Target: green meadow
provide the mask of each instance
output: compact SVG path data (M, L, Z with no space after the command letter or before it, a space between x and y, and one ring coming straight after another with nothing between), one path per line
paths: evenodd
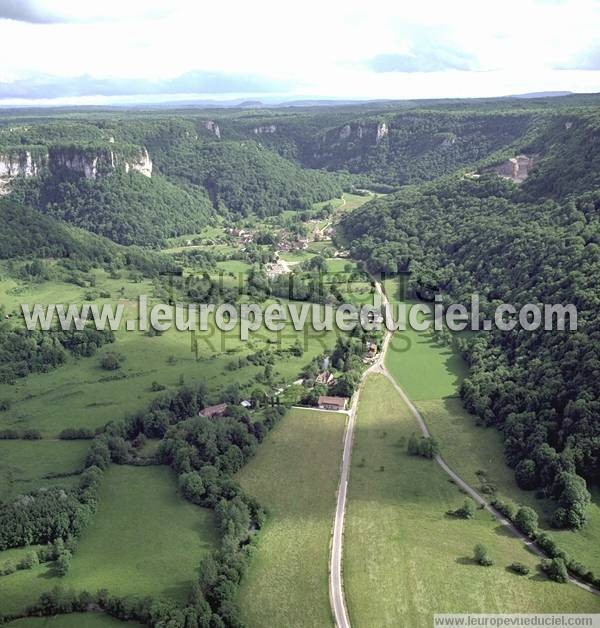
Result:
M8 501L18 495L39 488L55 485L65 486L77 481L77 476L83 468L86 454L89 447L89 442L79 441L37 440L33 441L23 440L0 440L0 501Z
M335 344L335 334L315 332L309 329L297 333L290 325L282 332L272 332L264 328L253 334L248 342L241 341L239 325L229 332L218 330L212 320L207 331L194 333L172 329L160 335L150 336L144 331L125 331L125 319L136 319L137 297L141 294L153 295L155 289L148 283L137 283L109 279L103 271L98 271L96 292L107 290L112 298L94 300L99 303L117 303L116 294L124 295L118 301L126 306L125 317L114 343L102 347L95 356L87 358L68 357L66 364L47 373L36 373L17 381L14 385L0 384L0 399L10 401L11 409L0 413L0 428L34 428L40 430L44 437L54 437L66 427L99 427L111 420L119 420L128 414L145 408L160 392L152 391L155 382L172 391L183 383L190 384L204 382L214 393L216 402L220 388L235 382L249 390L257 385L255 379L262 368L250 364L240 369L232 369L230 364L261 349L290 348L299 338L305 349L304 355L277 361L273 369L276 386L295 380L303 366ZM69 284L50 282L28 286L5 281L0 286L9 309L21 302L34 303L83 303L86 290ZM105 371L100 366L101 355L114 351L126 357L122 367L116 371ZM123 282L125 289L115 288ZM153 297L151 305L159 300Z
M478 489L483 481L497 489L492 497L508 498L516 503L533 507L539 513L541 527L554 536L561 548L594 571L600 572L600 494L594 490L592 503L588 509L588 523L581 531L553 530L548 523L556 505L553 501L536 498L533 491L523 491L516 484L513 470L504 463L503 442L500 432L493 428L484 428L477 425L475 417L466 412L459 397L459 385L468 374L468 368L463 359L448 347L436 344L429 333L408 330L395 333L386 358L386 364L390 372L422 413L432 434L439 440L443 457L467 482ZM398 283L388 279L385 283L386 292L391 302L399 302Z
M257 537L255 552L241 586L239 600L244 624L251 628L261 628L265 626L332 627L332 620L328 592L328 569L329 545L342 450L345 415L306 410L292 409L269 435L254 458L238 473L237 478L244 490L267 508L268 521Z
M188 595L191 584L196 578L200 561L215 545L217 538L213 512L184 501L178 494L175 477L167 467L155 466L142 467L110 466L104 477L98 510L94 520L81 536L68 576L61 578L54 575L51 565L43 565L0 578L0 600L4 600L2 610L9 613L22 612L25 607L38 599L39 595L59 584L76 591L85 590L92 592L105 588L114 595L148 595L169 597L182 601ZM15 550L11 552L0 552L0 564L15 557L15 553L25 550Z
M434 613L483 613L600 612L600 599L574 586L554 583L538 572L538 559L508 532L486 511L477 510L474 519L464 520L449 517L444 513L461 505L465 498L434 461L407 455L406 441L418 426L388 380L381 376L371 376L364 388L359 405L349 486L344 549L344 582L351 623L357 626L395 626L428 627L432 625ZM492 567L481 567L472 560L473 548L476 543L484 544L495 563ZM522 578L510 572L506 567L516 561L529 565L531 574Z

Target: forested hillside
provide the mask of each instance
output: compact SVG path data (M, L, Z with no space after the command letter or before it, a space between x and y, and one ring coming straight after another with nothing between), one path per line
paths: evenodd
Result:
M253 213L261 217L277 214L287 209L308 209L316 202L323 201L341 195L342 189L334 177L325 173L303 169L252 141L236 142L210 142L188 141L168 147L163 153L156 153L156 163L165 174L205 188L215 209L231 212L233 217Z
M13 186L12 198L24 205L40 209L44 213L125 245L135 244L152 247L160 246L166 238L197 231L207 224L213 212L207 197L202 190L189 190L182 186L177 186L161 176L154 176L150 179L136 173L114 172L109 176L92 179L77 176L65 177L48 174L36 178L18 179Z
M521 188L488 174L477 180L456 178L372 202L343 220L343 231L350 244L351 254L364 260L373 271L411 270L411 286L416 296L431 294L431 290L444 292L447 302L470 302L470 293L479 292L486 317L500 301L520 306L529 303L573 303L578 307L578 332L525 331L481 333L468 342L458 341L472 369L461 391L467 408L485 424L497 426L504 435L507 462L515 469L517 481L524 489L538 489L558 502L553 522L559 527L578 527L584 524L589 494L582 479L597 485L600 481L600 329L597 315L600 271L600 193L597 189L565 197L569 182L562 179L560 200L535 198L541 189L547 195L553 191L552 180L544 181L544 171L553 176L558 161L553 157L541 166L539 175ZM594 151L594 137L580 147L582 155ZM571 175L571 188L578 191L580 177ZM584 168L581 177L594 176ZM558 142L551 152L560 151Z
M158 253L145 251L137 247L125 247L117 245L109 240L70 226L52 218L45 216L10 199L0 199L0 259L9 260L21 260L30 262L27 272L33 278L48 272L48 267L40 263L39 259L53 259L63 263L70 269L87 269L90 265L115 269L126 268L138 270L147 275L154 275L160 272L174 269L175 265L171 259ZM32 267L34 258L38 262Z
M526 135L534 120L533 113L505 111L501 109L494 111L427 111L421 110L398 113L383 112L376 116L358 117L334 126L317 129L274 119L270 125L262 123L246 130L254 135L261 143L297 160L305 166L330 170L346 170L353 174L364 175L366 180L397 187L402 185L431 180L484 159L496 151L506 148Z

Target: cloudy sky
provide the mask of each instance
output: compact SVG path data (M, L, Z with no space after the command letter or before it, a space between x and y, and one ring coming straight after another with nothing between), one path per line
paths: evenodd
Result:
M265 101L312 97L365 99L491 96L543 91L600 92L600 0L502 0L498 2L422 0L408 2L373 0L305 0L293 3L268 0L224 0L209 3L196 0L0 0L0 43L3 52L0 67L0 104L110 103L205 98L258 98Z

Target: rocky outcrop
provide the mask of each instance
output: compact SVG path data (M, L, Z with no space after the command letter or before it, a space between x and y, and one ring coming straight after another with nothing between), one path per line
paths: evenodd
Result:
M212 120L209 120L204 122L204 124L205 128L211 132L219 139L221 138L221 135L219 126L216 122Z
M152 176L153 164L147 150L144 146L138 155L124 162L126 172L132 170L150 178ZM217 125L216 130L217 134L219 130ZM113 168L114 166L114 154L113 156Z
M376 145L382 140L389 135L389 128L386 122L381 122L376 125L373 123L352 123L346 124L340 128L338 133L339 141L348 140L354 138L361 140L369 140L369 137Z
M35 155L31 150L12 150L4 152L0 151L0 195L8 194L8 188L11 181L17 177L33 177L38 175L47 166L48 160L48 155L44 152Z
M376 134L376 143L378 143L383 139L388 136L389 132L389 128L385 122L382 122L378 124Z
M253 129L254 135L272 134L276 133L277 129L277 127L274 123L270 125L260 126Z
M46 149L39 149L34 150L17 148L3 151L0 147L0 193L6 194L11 181L18 177L35 177L46 171L56 174L63 172L73 173L88 179L95 179L100 176L107 175L122 167L126 172L135 171L147 177L152 177L153 164L146 148L142 147L136 152L129 150L122 152L115 148L105 149L91 149L86 147L68 146L51 146Z
M492 172L504 178L509 179L517 183L522 183L528 176L532 168L539 157L538 155L530 155L520 154L501 163L484 169L484 172Z

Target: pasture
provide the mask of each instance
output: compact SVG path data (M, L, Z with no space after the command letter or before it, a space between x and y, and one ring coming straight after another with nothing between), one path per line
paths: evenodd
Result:
M400 624L421 627L431 627L434 613L555 612L600 612L600 599L571 585L553 583L537 572L536 566L539 561L485 511L477 510L474 519L464 520L446 516L445 511L461 506L465 498L434 461L407 455L405 442L417 428L416 423L388 381L381 376L370 376L359 405L349 488L344 557L344 581L351 622L358 626L396 626ZM476 543L483 543L496 563L491 567L481 567L472 560L473 548ZM531 574L521 578L506 568L515 560L531 567Z
M17 613L39 598L40 594L60 584L76 591L86 590L92 592L105 588L115 595L152 595L168 597L181 601L185 600L191 584L197 576L199 564L203 556L215 547L217 537L213 512L184 501L178 494L175 476L168 467L125 467L111 466L106 472L102 486L98 510L94 520L81 536L68 575L62 578L55 575L51 565L43 565L0 578L0 598L3 612ZM0 564L9 559L15 559L24 549L0 553Z
M8 501L17 495L28 492L34 489L56 485L67 486L77 482L77 476L83 468L86 454L90 443L85 441L9 440L0 440L0 501Z
M328 592L328 558L346 415L339 414L292 409L268 436L256 455L237 475L237 479L246 492L258 499L267 509L268 521L257 537L256 550L242 584L239 599L244 624L252 628L268 626L332 627L332 620Z

